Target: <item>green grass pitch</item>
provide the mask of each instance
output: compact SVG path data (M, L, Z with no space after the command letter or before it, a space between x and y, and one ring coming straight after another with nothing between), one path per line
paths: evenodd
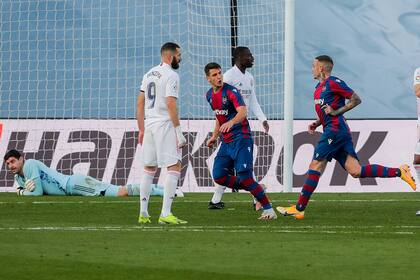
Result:
M38 197L18 197L13 194L0 194L0 279L114 279L307 279L405 279L420 279L420 217L414 215L420 208L420 193L362 194L315 194L307 209L305 219L300 221L280 216L275 221L257 221L259 214L252 210L250 195L227 193L224 197L226 210L207 210L207 204L211 194L188 194L183 198L177 198L172 206L174 214L188 221L188 225L176 226L163 226L156 224L161 205L161 198L153 198L149 209L154 223L144 227L137 225L138 211L138 198ZM296 200L297 194L278 194L269 194L274 205L288 205Z

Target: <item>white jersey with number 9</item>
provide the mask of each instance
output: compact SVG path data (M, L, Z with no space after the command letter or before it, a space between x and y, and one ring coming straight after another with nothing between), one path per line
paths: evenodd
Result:
M145 95L145 125L160 121L169 121L170 119L167 108L166 97L172 96L178 98L179 88L179 75L174 71L170 65L162 63L148 71L143 77L141 88Z

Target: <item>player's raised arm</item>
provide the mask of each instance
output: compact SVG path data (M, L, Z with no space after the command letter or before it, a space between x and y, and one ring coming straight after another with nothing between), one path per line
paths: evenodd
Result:
M137 122L139 130L138 143L142 145L143 139L145 126L144 128L144 117L145 95L144 91L141 90L139 93L137 100L137 109L136 114Z

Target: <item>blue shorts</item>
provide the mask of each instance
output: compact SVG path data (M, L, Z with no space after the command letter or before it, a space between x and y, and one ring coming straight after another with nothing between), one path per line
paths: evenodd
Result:
M252 138L244 138L228 143L222 143L214 161L213 174L215 174L214 170L222 169L227 171L230 173L234 169L238 173L250 170L253 170L253 142Z
M331 132L326 132L328 133L323 133L314 151L313 160L317 160L320 161L325 159L329 161L333 158L337 160L343 168L347 159L347 155L351 155L353 157L358 160L358 158L354 148L351 136L349 133Z

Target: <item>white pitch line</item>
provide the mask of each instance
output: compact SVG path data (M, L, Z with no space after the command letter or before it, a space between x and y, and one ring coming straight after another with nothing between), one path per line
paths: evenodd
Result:
M135 200L98 201L82 200L78 201L0 201L0 204L23 204L27 203L36 204L99 204L126 204L139 203L139 201ZM350 199L336 200L338 199L330 200L319 200L313 199L310 203L335 202L342 202L351 203L358 202L362 203L393 202L420 202L420 199L376 199L370 200ZM210 200L175 200L174 203L208 203ZM225 203L238 204L245 203L249 205L250 201L224 200ZM292 203L297 200L271 200L272 203ZM151 201L148 203L161 203L161 201Z
M4 227L0 228L0 231L70 231L132 231L155 232L213 232L246 233L261 233L265 232L270 233L304 233L308 234L313 233L338 234L366 234L383 235L387 234L406 235L413 235L417 233L410 231L362 231L356 229L371 228L382 228L383 226L360 227L348 226L314 226L294 227L288 226L278 227L260 226L262 227L242 226L159 226L155 227L151 226L114 226L94 227L90 226L84 227L77 226L73 227ZM348 229L344 231L336 230L333 229L344 229L342 228Z

